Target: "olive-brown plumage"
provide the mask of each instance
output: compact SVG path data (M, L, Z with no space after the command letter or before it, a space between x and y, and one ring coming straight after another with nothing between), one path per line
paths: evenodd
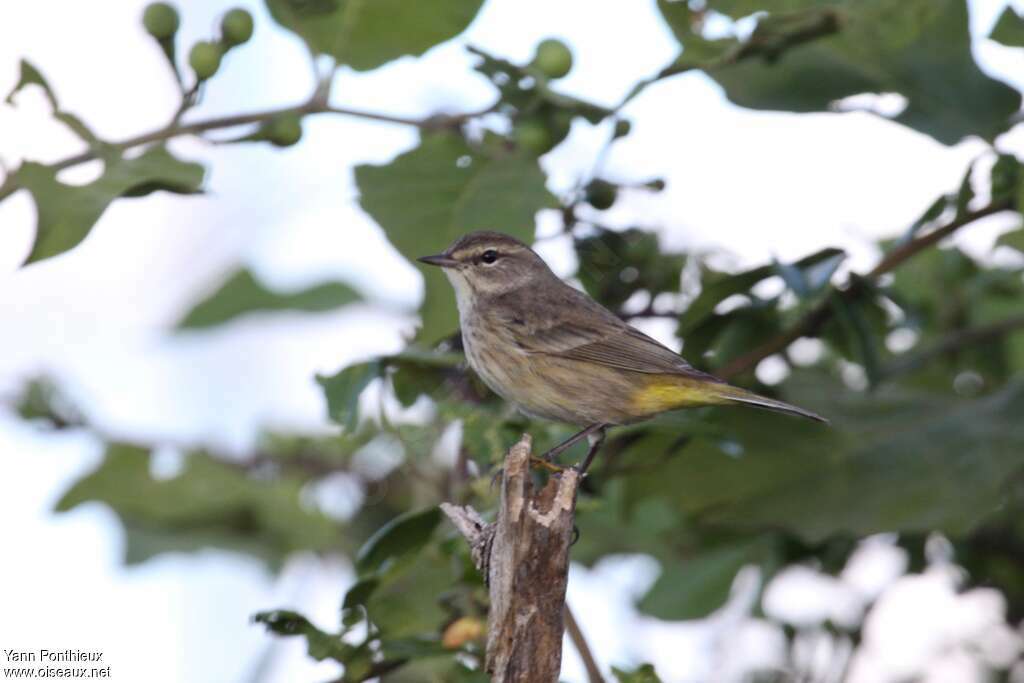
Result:
M536 253L517 239L497 232L473 232L457 240L442 253L419 260L442 268L455 289L465 351L470 365L491 389L530 415L589 427L580 434L600 433L605 426L636 422L669 410L703 405L746 404L820 420L814 413L734 387L713 376L697 370L676 353L626 323L585 294L562 282Z

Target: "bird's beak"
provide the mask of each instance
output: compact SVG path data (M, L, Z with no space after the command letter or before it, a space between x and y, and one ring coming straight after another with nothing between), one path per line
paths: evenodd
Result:
M458 264L458 261L444 254L439 254L435 255L426 256L416 259L420 262L431 265L438 266L443 268L448 267L452 267Z

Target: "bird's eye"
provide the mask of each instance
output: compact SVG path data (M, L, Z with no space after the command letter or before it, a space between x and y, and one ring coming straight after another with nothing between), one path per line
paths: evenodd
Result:
M490 249L483 252L480 258L483 263L488 264L493 264L498 258L498 252L492 249Z

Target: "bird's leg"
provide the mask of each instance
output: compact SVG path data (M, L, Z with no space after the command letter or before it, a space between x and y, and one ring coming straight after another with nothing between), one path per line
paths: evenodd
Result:
M594 423L585 428L549 450L540 457L547 462L551 462L559 455L582 439L589 436L596 431L604 429L605 425L598 423Z
M606 425L600 425L596 431L587 436L590 444L589 450L585 458L577 467L580 477L584 475L603 444L606 436Z

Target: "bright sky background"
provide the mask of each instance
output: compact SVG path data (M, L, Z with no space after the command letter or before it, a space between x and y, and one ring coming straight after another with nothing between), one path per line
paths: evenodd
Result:
M32 237L34 211L25 192L0 204L0 393L40 371L56 374L105 432L152 441L209 443L241 452L261 427L322 428L324 406L311 377L367 356L399 349L421 293L420 279L358 207L351 169L358 163L383 163L415 144L415 130L343 117L308 119L302 145L283 151L260 145L215 148L184 140L173 145L181 155L209 162L209 194L195 199L161 195L113 204L83 246L58 258L17 271ZM123 535L111 510L95 503L59 517L48 512L67 484L99 461L99 444L79 435L47 436L0 414L0 500L4 555L0 600L0 647L102 648L117 681L295 681L327 679L334 668L307 661L298 642L273 641L275 664L258 679L252 670L272 641L246 620L257 609L293 605L331 629L350 574L347 565L297 557L280 579L268 575L255 560L222 552L164 556L132 569L122 568ZM607 175L625 180L666 177L669 189L659 195L631 193L605 222L658 225L665 246L728 252L733 266L797 257L821 246L845 246L856 269L872 262L871 239L904 229L938 194L955 188L968 163L985 148L978 140L949 146L867 114L796 115L743 111L728 104L712 81L695 73L659 83L629 106L634 132L609 155ZM369 74L338 73L335 103L407 116L470 110L491 103L492 89L470 71L463 45L470 42L515 60L527 60L539 39L555 35L572 44L577 66L560 84L568 92L608 104L669 61L678 49L650 0L489 0L466 34L418 59L403 59ZM0 94L16 83L18 58L27 57L46 74L64 107L82 116L101 136L120 139L161 126L176 105L176 90L156 46L140 28L142 0L37 0L0 9ZM702 680L725 673L738 648L770 662L771 633L746 621L742 637L718 638L723 628L742 622L742 600L703 624L662 625L634 615L629 599L658 572L645 558L621 558L572 574L569 595L605 664L654 659L671 680ZM300 40L276 28L256 1L183 0L179 50L208 35L225 9L245 5L257 18L253 45L231 52L195 118L301 102L313 87L307 57ZM214 331L167 338L164 332L190 304L241 259L274 285L294 288L332 277L354 282L373 302L330 314L252 317ZM47 117L47 104L38 89L20 94L17 109L0 106L0 158L10 168L23 157L50 162L78 151L81 143ZM577 122L570 139L543 160L556 192L590 167L607 131ZM975 50L986 71L1024 88L1024 54L978 39ZM885 584L903 571L884 539L872 547L875 569L856 572ZM996 217L960 238L977 254L986 254L1008 221ZM928 604L954 604L951 579L940 572L921 590ZM1005 1L973 1L974 34L985 35ZM574 267L564 243L548 239L540 250L562 274ZM836 583L806 576L795 584L835 598ZM567 649L566 680L583 680L576 656ZM1007 150L1024 151L1020 127L1001 142ZM942 618L918 613L919 622L886 621L913 630ZM98 169L82 166L66 178L87 181ZM539 216L541 234L550 229L550 217Z

